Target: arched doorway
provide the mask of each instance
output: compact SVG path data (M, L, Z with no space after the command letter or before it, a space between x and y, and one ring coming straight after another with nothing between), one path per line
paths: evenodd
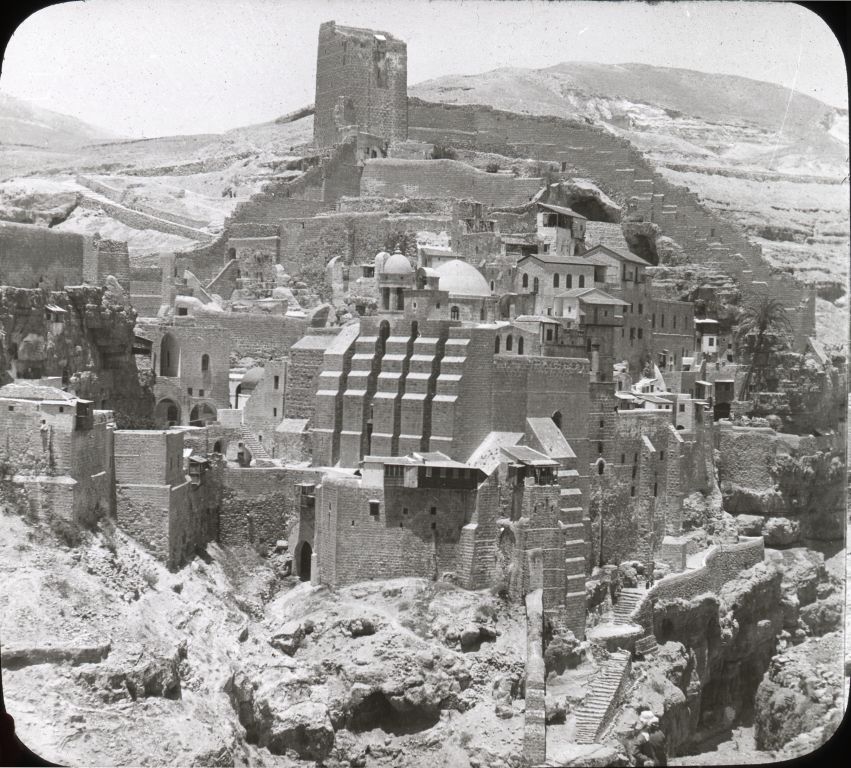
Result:
M161 340L160 359L160 376L174 377L178 376L179 364L179 346L176 340L170 333L166 333Z
M298 559L298 576L301 581L310 581L311 577L312 553L312 546L306 541L302 543Z
M157 427L161 428L179 425L181 420L181 413L179 405L173 400L166 398L157 403L154 412L154 419Z
M209 423L215 421L217 417L216 409L211 405L207 403L197 403L192 409L190 413L190 426L204 426Z
M552 414L551 419L560 430L562 427L562 416L561 411L557 411Z

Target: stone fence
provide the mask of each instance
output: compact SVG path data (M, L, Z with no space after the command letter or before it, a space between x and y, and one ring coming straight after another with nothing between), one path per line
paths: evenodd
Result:
M649 633L653 633L653 604L658 601L671 601L677 599L690 600L701 594L718 592L724 585L745 570L764 560L764 537L758 537L741 537L737 543L716 545L709 549L700 568L665 577L649 590L632 617L633 623L639 624Z
M82 195L79 201L79 207L95 210L101 210L109 216L134 229L147 229L180 236L197 241L207 242L213 239L210 233L170 221L103 200L99 200Z
M530 765L542 764L546 758L545 668L543 656L543 589L536 589L525 596L527 620L527 650L525 696L525 710L523 754Z

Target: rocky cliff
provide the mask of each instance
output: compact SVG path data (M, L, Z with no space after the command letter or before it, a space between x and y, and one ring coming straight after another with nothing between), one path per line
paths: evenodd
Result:
M104 407L114 410L118 427L145 426L150 418L153 406L152 394L140 380L132 350L136 315L114 279L104 288L86 286L68 287L62 291L0 287L0 384L11 380L12 358L24 357L42 376L59 377L81 398L93 400L96 408ZM48 309L48 305L59 308L60 312Z

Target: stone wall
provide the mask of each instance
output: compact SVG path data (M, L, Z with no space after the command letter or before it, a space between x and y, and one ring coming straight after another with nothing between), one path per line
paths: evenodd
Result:
M269 551L279 539L288 539L291 526L298 520L299 513L294 485L305 482L318 483L321 477L320 470L314 469L283 467L250 467L246 468L226 467L224 473L224 486L219 527L220 542L227 546L237 546L250 545L264 553Z
M360 581L411 576L436 580L443 573L457 570L459 544L463 527L472 516L476 492L434 487L425 493L420 489L397 486L364 486L357 477L327 474L317 494L316 539L315 548L318 556L321 582L336 587ZM378 514L372 515L370 502L378 503Z
M763 561L764 557L764 543L762 537L747 538L742 536L737 544L714 545L707 553L702 567L666 577L649 590L646 597L632 620L644 627L647 632L662 635L661 629L653 626L653 607L655 603L683 600L688 601L704 593L718 593L724 584L739 577L743 571Z
M429 160L373 159L366 161L361 179L361 194L389 197L453 198L475 200L491 207L516 206L527 202L543 187L543 181L537 178L521 179L505 174L492 174L480 171L462 162L447 159Z
M201 242L208 242L214 238L211 234L202 230L152 215L120 205L83 195L79 199L79 207L87 209L102 211L111 217L132 228L143 230L153 230L184 237Z

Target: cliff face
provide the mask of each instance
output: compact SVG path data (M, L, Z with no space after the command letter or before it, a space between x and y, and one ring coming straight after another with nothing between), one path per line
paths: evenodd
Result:
M80 397L94 401L96 408L105 407L114 410L119 427L144 426L153 409L152 393L141 385L132 348L136 315L116 286L105 288L83 286L67 287L63 292L0 286L0 383L9 383L14 365L18 373L35 377L59 377Z

